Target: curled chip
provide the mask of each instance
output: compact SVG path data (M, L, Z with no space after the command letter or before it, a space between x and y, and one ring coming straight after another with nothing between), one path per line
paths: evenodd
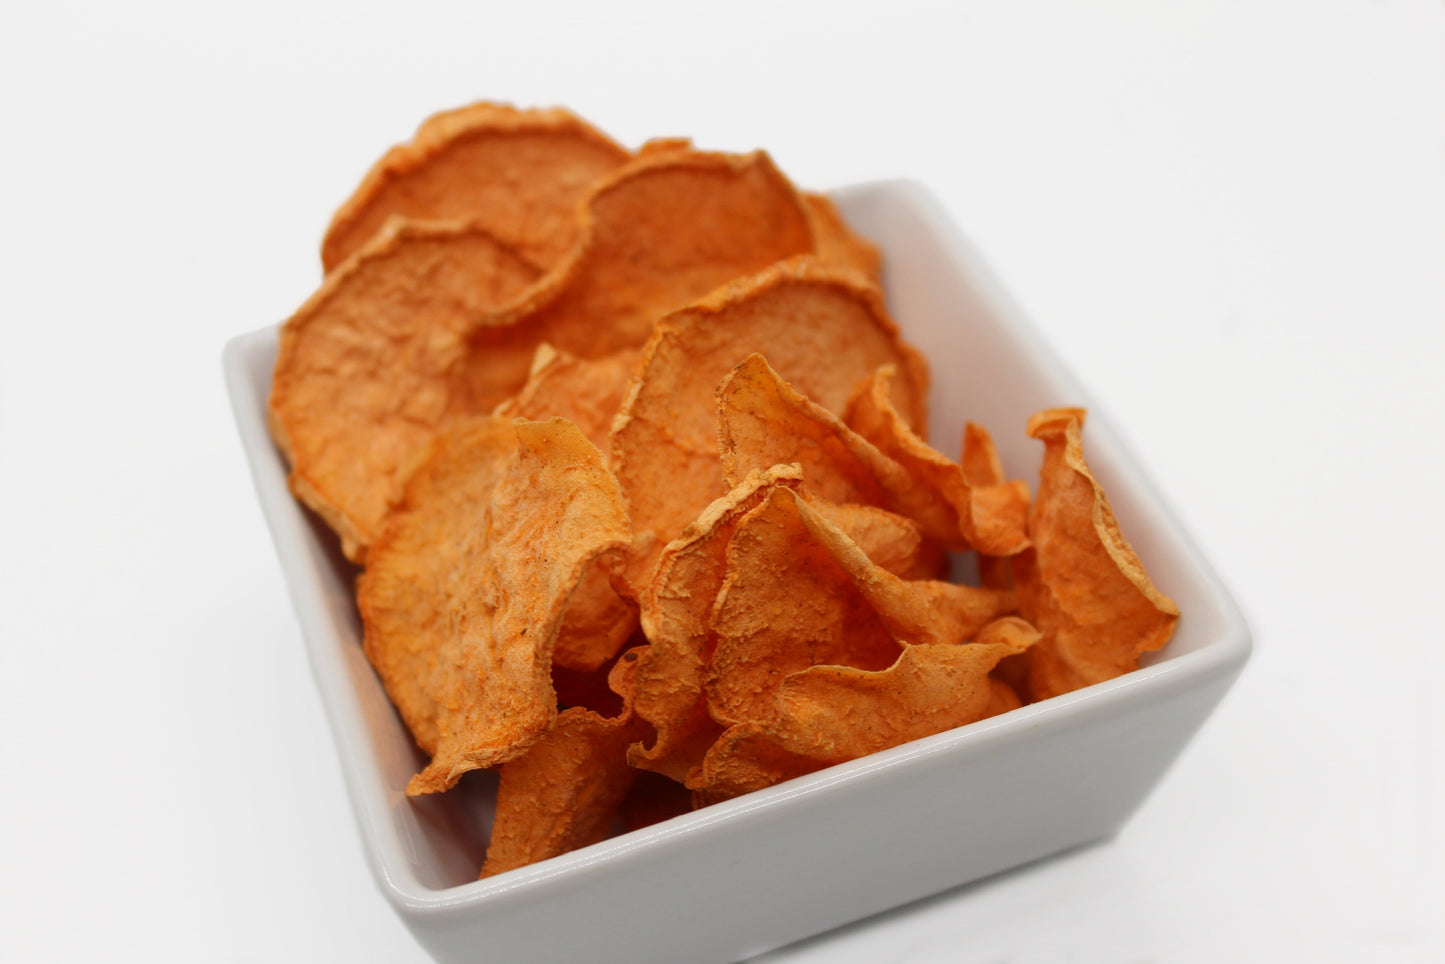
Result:
M282 328L268 409L272 433L291 465L291 489L339 533L347 557L360 561L368 544L376 538L408 472L435 433L459 418L482 413L463 370L478 316L521 293L540 272L513 249L478 227L409 224L395 220L342 268L334 272Z
M873 609L896 640L906 643L958 643L970 638L987 623L1013 610L1015 603L1013 593L933 580L906 580L874 563L857 543L804 500L794 497L795 511L810 535L849 576L857 590Z
M890 667L872 671L841 665L816 665L788 675L778 685L767 717L729 727L716 741L688 784L707 802L725 799L788 779L1017 708L1021 704L1011 688L988 675L1001 659L1022 653L1039 640L1038 631L1018 617L1005 617L983 627L974 641L957 644L924 644L905 647Z
M692 789L699 805L708 805L761 789L823 769L831 763L791 752L778 745L765 728L756 724L747 723L728 727L710 748L702 762L688 777L687 786Z
M712 654L711 613L725 575L725 553L739 522L759 505L775 487L799 484L796 466L782 466L756 473L711 505L674 541L661 551L655 574L640 597L641 624L650 645L640 653L637 675L636 712L657 731L651 746L634 745L628 755L633 765L683 781L690 769L697 765L721 729L709 716L704 698L704 675Z
M928 535L953 547L970 546L987 555L1012 555L1028 545L1021 514L1001 511L975 521L972 489L961 466L929 446L894 404L892 384L898 372L883 366L850 400L845 418L849 425L908 470L915 480L918 502L930 503L948 512L942 519L932 513L918 518ZM992 510L993 502L984 499L980 504L984 510ZM1006 489L1004 496L1018 494L1012 489Z
M560 712L553 726L521 756L502 765L491 840L480 876L485 878L600 841L610 835L614 821L638 771L626 765L626 748L644 731L632 713L632 675L637 654L631 650L614 666L608 683L623 699L622 711L615 717L606 717L589 709L575 708Z
M726 553L727 577L719 592L712 623L718 639L706 674L710 715L722 723L736 724L766 720L781 680L814 664L833 664L877 671L894 663L901 645L960 644L988 623L1013 609L1013 594L935 581L902 579L871 561L861 547L794 491L778 488L740 524Z
M323 243L321 260L328 274L359 248L394 214L411 219L472 222L520 250L531 261L546 269L569 253L579 231L574 208L592 185L628 159L630 153L565 109L523 110L496 103L478 103L432 116L421 125L413 141L388 150L334 216Z
M639 354L635 349L596 359L583 359L560 352L545 344L538 348L529 380L519 393L497 407L496 413L534 420L562 416L577 425L606 458L611 426L623 392ZM636 605L615 593L607 567L592 565L574 595L554 648L553 661L561 667L586 671L596 669L617 655L638 625Z
M830 198L822 194L804 193L803 198L814 234L816 254L823 260L853 269L875 284L881 284L881 259L877 248L850 228Z
M1002 464L991 436L983 426L969 421L965 426L960 467L970 488L970 516L974 526L981 533L979 542L991 545L1008 544L1016 532L1026 531L1029 506L1028 485L1021 480L1006 481ZM980 554L978 561L979 573L983 586L1004 590L1012 585L1008 557Z
M959 644L925 644L906 647L891 667L872 672L841 666L815 666L785 678L778 695L775 715L763 727L780 747L813 759L833 761L852 759L984 718L995 705L996 684L988 674L1001 659L1023 652L1038 641L1040 632L1020 618L1007 616L982 628L973 641Z
M850 573L834 557L829 546L820 543L804 522L802 500L791 489L777 487L739 524L726 552L726 578L719 591L711 622L717 639L705 676L709 712L715 720L728 725L768 719L778 687L786 676L820 662L879 669L894 662L901 647L879 615L856 588Z
M717 389L718 440L725 476L729 483L752 469L781 462L795 462L802 466L808 493L819 500L889 507L917 522L924 530L955 543L958 538L958 515L935 488L919 483L910 471L851 428L832 412L799 393L776 373L761 354L752 354L735 368ZM885 391L889 388L876 379L865 384ZM1020 532L1024 528L1022 515L1018 521ZM888 405L893 418L899 415Z
M906 491L913 485L906 470L848 427L836 415L799 393L776 373L762 354L752 353L729 373L717 388L717 436L725 481L731 486L752 471L776 464L799 463L811 495L834 502L884 506L892 503L888 493Z
M634 590L646 580L660 550L712 500L727 492L717 444L716 388L725 376L751 353L758 353L798 391L829 410L839 410L861 380L882 365L894 364L900 374L893 384L898 408L912 426L923 427L928 376L924 359L902 341L877 289L859 282L854 274L811 259L793 259L724 288L658 321L614 428L612 465L625 491L638 543L625 575Z
M911 519L873 506L854 503L836 503L810 497L809 502L811 509L855 543L871 563L904 580L927 580L941 578L948 568L948 559L941 547L923 537L919 528Z
M610 453L610 430L632 373L640 357L639 350L630 349L599 358L578 358L544 343L536 351L528 380L515 395L500 403L494 411L498 414L534 420L556 417L565 418L578 426L607 459Z
M431 460L418 470L385 534L375 543L357 590L367 653L431 763L410 782L409 795L448 789L465 772L518 757L550 727L557 714L551 676L552 647L569 600L590 565L599 555L626 546L629 532L618 489L597 450L567 421L525 422L488 415L467 430L444 437Z
M1175 604L1152 584L1137 556L1123 536L1102 489L1085 464L1081 436L1084 413L1079 409L1052 409L1035 414L1028 422L1028 434L1045 442L1039 486L1028 524L1033 548L1015 558L1014 572L1022 615L1039 627L1045 638L1028 653L1028 697L1038 701L1136 670L1141 654L1161 648L1171 636L1180 614Z

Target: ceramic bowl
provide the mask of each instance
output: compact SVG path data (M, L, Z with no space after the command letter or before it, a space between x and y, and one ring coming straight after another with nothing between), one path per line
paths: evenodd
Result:
M1250 635L1236 605L1098 412L1091 412L1084 437L1091 467L1105 487L1120 524L1158 585L1184 613L1172 642L1135 673L691 813L484 881L475 880L489 831L495 783L482 776L443 796L406 798L406 782L424 763L363 655L352 592L354 569L341 558L334 537L286 491L286 466L266 431L265 408L278 337L274 327L233 339L223 358L236 419L301 627L370 864L380 888L429 953L443 961L729 961L751 956L868 915L1112 834L1129 818L1225 693L1249 657ZM1088 404L1090 400L922 187L903 181L860 185L834 194L847 219L883 249L890 308L908 338L929 356L935 376L930 402L934 446L954 452L966 417L990 427L1010 476L1035 480L1042 446L1022 431L1029 414L1044 407Z

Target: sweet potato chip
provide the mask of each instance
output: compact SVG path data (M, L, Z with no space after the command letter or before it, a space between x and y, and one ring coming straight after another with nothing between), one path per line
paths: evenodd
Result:
M900 647L884 622L856 589L851 575L833 556L832 548L815 537L802 517L808 510L794 491L779 486L739 524L726 553L726 578L718 593L711 624L717 640L706 674L707 708L714 719L728 725L767 719L778 687L786 676L818 663L836 663L874 669L892 664Z
M445 791L465 772L518 757L550 727L557 713L550 675L553 644L569 600L588 567L600 555L627 545L629 530L617 487L598 452L570 422L516 422L490 415L439 442L432 458L417 471L390 525L374 546L358 587L366 651L431 763L410 782L408 794Z
M360 562L369 543L376 538L408 472L436 431L459 418L485 411L471 408L455 376L467 355L468 338L478 316L522 291L539 275L536 267L485 231L471 226L428 226L392 222L342 269L334 272L282 328L269 403L270 429L291 465L291 490L339 533L346 556Z
M636 653L630 650L613 668L610 683L623 699L622 713L610 719L588 709L568 709L559 714L554 725L521 756L502 765L491 840L480 876L485 878L596 843L610 835L620 807L638 771L626 765L626 748L645 728L634 719L629 696Z
M875 288L858 283L855 276L811 259L794 259L730 285L662 319L644 349L643 358L615 425L612 464L626 495L639 543L627 570L627 581L634 587L645 581L659 550L709 503L727 491L717 445L716 387L747 355L757 352L798 391L825 408L840 409L861 380L882 365L893 364L900 373L893 383L897 407L912 425L923 427L928 376L923 358L902 341Z
M923 644L904 648L890 667L874 671L835 665L816 665L788 675L775 692L771 713L763 720L732 725L717 739L687 782L702 805L756 790L839 763L1017 708L1021 703L1009 687L987 675L1000 659L1024 652L1040 638L1036 629L1017 617L1005 617L982 628L975 641L962 644Z
M917 501L948 508L947 522L940 526L938 517L932 514L917 517L929 536L954 547L972 546L982 553L993 555L1012 555L1028 545L1021 516L998 513L976 523L972 514L973 503L972 490L961 466L931 447L909 425L907 420L894 404L892 384L897 375L895 370L883 366L854 394L847 407L845 419L850 426L910 472L919 490Z
M881 283L881 258L877 247L853 231L842 216L830 198L823 194L805 193L803 197L814 236L816 253L823 260L853 269L875 284Z
M634 349L597 359L582 359L558 351L545 344L538 348L529 380L518 395L497 406L496 413L536 420L560 416L576 424L606 457L609 448L610 428L626 384L639 355ZM608 570L599 564L590 567L570 604L554 648L553 661L563 667L585 671L596 669L616 655L638 625L636 605L615 593Z
M783 380L762 355L750 355L726 377L717 390L718 440L726 480L730 483L755 468L789 461L802 465L807 492L816 499L842 503L852 502L891 508L918 522L925 530L957 541L958 514L933 488L918 482L909 470L852 429L836 415L807 398Z
M797 485L800 477L795 467L780 466L751 476L721 499L709 505L685 531L661 552L655 575L640 597L641 625L650 644L640 655L637 676L636 713L655 727L656 736L651 746L635 745L628 754L632 765L664 774L682 783L688 771L700 763L706 750L721 730L708 715L703 694L705 668L711 657L713 642L709 625L713 606L725 574L725 552L740 520L756 508L776 486Z
M1102 489L1085 462L1081 436L1084 413L1079 409L1052 409L1035 414L1028 422L1028 435L1045 443L1039 486L1028 524L1034 548L1016 557L1014 571L1021 613L1042 631L1045 638L1028 653L1028 697L1039 701L1135 670L1143 653L1161 648L1171 636L1180 614L1175 604L1152 584L1137 555L1125 540Z
M726 484L732 485L752 471L777 464L799 463L809 492L816 497L834 502L884 506L890 503L889 492L908 490L913 484L905 469L847 426L835 415L796 391L776 373L762 354L752 353L725 376L716 391L717 437Z
M630 349L599 358L580 358L558 350L545 343L538 347L527 382L516 395L499 404L494 411L498 414L534 420L561 417L575 423L606 458L610 458L610 430L632 373L640 358L640 350Z
M905 580L926 580L942 578L949 568L948 558L940 546L924 538L917 524L907 517L873 506L853 503L834 503L811 497L808 501L811 508L855 543L872 563Z
M797 515L811 536L849 577L895 639L910 644L959 643L970 638L985 625L1015 608L1014 593L932 580L905 580L874 563L857 544L806 501L787 493L779 493L779 499L791 498L796 504Z
M1007 481L1001 461L991 436L983 426L973 422L965 424L961 461L964 477L970 488L970 517L976 530L981 531L980 542L992 545L1009 544L1017 532L1026 531L1029 506L1029 491L1026 483L1021 480ZM980 553L977 561L980 579L984 586L997 589L1012 588L1012 580L1008 557Z
M728 728L709 749L702 763L689 775L687 786L694 791L694 800L698 806L704 806L768 787L824 768L830 763L794 753L781 747L764 728L755 724L739 724Z
M813 252L814 244L806 213L795 189L762 152L741 155L669 150L643 154L599 184L584 205L582 237L566 263L558 265L543 283L496 318L494 325L517 323L558 348L583 357L597 357L644 344L658 318L701 297L728 281L755 273L784 258Z
M876 673L843 666L815 666L787 677L778 692L775 717L762 727L780 747L808 758L834 762L855 758L985 718L995 705L995 687L988 674L1002 658L1025 651L1040 639L1039 631L1018 617L1005 617L983 627L972 642L957 644L924 644L906 647L893 665Z
M578 232L576 204L595 183L630 157L627 151L565 109L520 109L496 103L478 103L434 115L422 124L412 142L391 148L371 169L353 195L337 211L322 243L322 263L328 274L359 248L394 214L411 219L472 222L521 251L531 261L545 268L562 259L572 248Z

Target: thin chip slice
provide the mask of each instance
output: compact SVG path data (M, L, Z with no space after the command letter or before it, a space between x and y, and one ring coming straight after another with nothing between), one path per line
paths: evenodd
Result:
M498 414L534 420L556 417L565 418L577 425L606 458L610 458L610 430L631 376L640 358L640 350L630 349L599 358L578 358L544 343L535 352L528 381L517 394L498 405L494 411Z
M781 747L764 728L755 724L739 724L728 728L709 749L702 763L689 775L687 786L694 791L694 800L697 806L705 806L769 787L822 769L830 763L791 752Z
M633 349L597 359L579 359L544 344L538 348L529 380L520 393L497 407L496 413L534 420L561 416L576 424L606 457L609 447L610 427L639 353ZM554 662L568 669L594 670L616 656L638 625L637 606L614 591L607 567L594 564L588 572L570 604L554 649Z
M846 425L839 417L801 394L781 378L763 355L753 352L724 377L716 390L717 434L725 481L731 486L752 471L776 464L799 463L810 495L829 501L884 506L890 503L889 491L906 491L913 485L907 471Z
M483 229L472 226L430 226L393 221L345 266L334 272L282 328L269 405L270 430L291 465L291 490L339 533L346 556L358 562L378 534L407 474L434 434L455 421L487 410L476 405L458 372L465 364L477 318L520 293L540 275L537 267Z
M725 552L740 521L763 501L774 487L799 485L799 472L794 466L781 466L754 474L722 498L708 506L684 532L661 552L655 576L647 585L640 599L642 627L650 645L639 655L636 710L657 732L651 746L634 745L628 755L633 765L683 781L722 729L709 718L703 693L704 676L714 643L709 624L714 603L725 576Z
M908 469L851 428L835 414L803 395L782 379L762 355L754 353L729 373L717 390L718 440L725 476L729 483L755 468L785 462L796 462L802 466L808 494L815 499L889 507L917 521L929 533L944 533L957 542L958 514L931 486L920 484Z
M323 267L329 274L364 244L393 214L413 219L472 222L519 249L531 261L546 268L564 258L575 243L578 227L575 211L578 202L598 180L628 160L630 153L565 109L520 109L497 103L478 103L435 115L422 124L412 142L391 148L368 173L353 195L336 211L322 246Z
M553 661L556 665L585 672L599 668L618 654L639 626L637 604L618 594L613 588L609 568L600 560L589 567L571 600L554 646Z
M465 771L491 766L519 756L551 726L557 712L550 674L553 644L571 596L594 559L627 545L629 528L616 483L595 448L567 421L530 422L485 416L466 432L448 436L408 486L405 499L369 558L357 589L366 651L420 745L433 760L408 786L409 795L448 790Z
M1007 617L985 626L975 641L963 644L926 644L904 648L892 666L874 672L833 665L817 665L785 677L777 691L771 715L765 720L732 725L718 738L688 782L700 804L711 803L764 788L833 765L1017 708L1021 703L1008 686L989 677L990 670L1000 659L1023 652L1040 638L1037 630L1019 618Z
M941 547L923 537L918 525L906 517L874 506L852 503L834 503L809 496L808 502L811 508L855 543L872 563L902 579L909 580L931 580L944 578L949 568L949 560Z
M521 756L502 765L491 840L480 876L486 878L595 843L609 836L622 804L638 772L626 764L626 748L644 729L630 710L631 675L637 654L630 651L614 666L609 683L623 698L623 711L616 717L605 717L590 710L578 708L561 711L552 727Z
M644 344L658 319L735 279L751 275L783 259L815 251L805 207L796 190L762 151L741 155L665 149L641 155L597 185L582 208L582 232L576 248L545 280L490 322L496 326L518 324L559 349L584 357L599 357Z
M1179 617L1178 607L1152 584L1136 553L1125 540L1102 489L1085 462L1081 436L1084 413L1079 409L1052 409L1035 414L1028 422L1028 435L1043 441L1045 448L1039 486L1029 520L1032 549L1016 557L1014 571L1022 614L1041 629L1045 639L1028 653L1028 695L1031 700L1045 699L1133 671L1143 653L1161 648L1171 637Z
M662 318L643 352L643 360L625 399L614 430L612 463L626 494L638 541L625 577L634 592L647 579L659 551L712 500L727 492L717 444L716 388L725 376L751 353L760 353L794 388L824 408L839 410L861 380L882 365L893 364L901 374L893 383L897 406L911 425L924 426L928 374L924 359L902 341L876 288L858 283L855 276L810 259L794 259L721 289L699 302Z
M779 493L781 499L792 497L799 518L811 536L846 573L896 640L910 644L956 644L969 639L985 625L1015 609L1014 593L935 580L906 580L874 563L861 547L805 500L788 493Z
M874 673L843 666L815 666L785 678L778 694L775 717L762 727L782 749L813 759L833 762L853 759L985 718L994 708L1005 705L988 674L1002 658L1026 651L1040 639L1040 631L1018 617L1005 617L982 628L973 641L961 644L925 644L906 647L891 667Z
M881 284L881 256L876 246L859 235L851 228L828 196L815 193L805 193L803 197L814 234L817 253L821 259L853 269L875 284Z
M1026 530L1029 505L1029 492L1027 484L1021 480L1007 480L1000 458L991 436L983 426L973 422L967 422L964 429L961 464L965 479L970 487L970 514L976 528L995 534L981 538L982 542L994 543L1007 540L1003 534ZM977 560L980 581L986 588L1009 589L1013 586L1009 557L980 553Z
M739 524L726 553L726 578L718 593L711 624L717 640L706 674L707 709L716 721L730 725L768 719L777 690L784 677L821 662L877 669L892 664L900 648L886 624L858 591L851 576L801 518L806 508L795 492L779 486Z

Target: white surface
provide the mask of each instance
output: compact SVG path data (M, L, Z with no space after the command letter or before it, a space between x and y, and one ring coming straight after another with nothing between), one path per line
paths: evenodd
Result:
M624 141L687 132L709 147L767 146L790 176L814 187L906 174L928 183L1095 396L1248 610L1259 647L1244 677L1141 812L1117 839L777 953L776 961L1434 961L1445 957L1442 809L1445 737L1437 608L1445 469L1435 439L1445 396L1445 12L1436 2L832 4L806 16L751 2L690 12L666 3L425 7L279 4L33 4L0 17L0 265L0 774L0 960L425 960L366 872L299 637L226 410L218 354L227 337L288 315L317 282L316 246L327 218L373 158L432 110L481 96L570 105Z
M368 857L380 888L427 949L441 961L594 960L598 946L633 964L671 964L685 945L688 961L727 963L1113 834L1138 807L1233 683L1250 652L1249 632L1233 599L1134 468L1102 415L1091 416L1087 429L1090 470L1108 487L1112 509L1159 585L1186 614L1166 649L1129 676L908 744L479 882L479 826L491 825L494 796L471 788L413 802L403 793L424 760L363 656L352 596L353 573L336 552L336 538L313 523L286 489L286 465L267 431L266 410L278 344L275 326L229 341L223 360L238 427L300 623ZM837 195L842 214L883 250L892 315L907 340L934 361L929 426L936 447L957 443L967 418L1018 426L1049 405L1089 401L926 191L912 182L894 181L848 187ZM999 438L1004 466L1038 465L1038 445L1016 431Z

